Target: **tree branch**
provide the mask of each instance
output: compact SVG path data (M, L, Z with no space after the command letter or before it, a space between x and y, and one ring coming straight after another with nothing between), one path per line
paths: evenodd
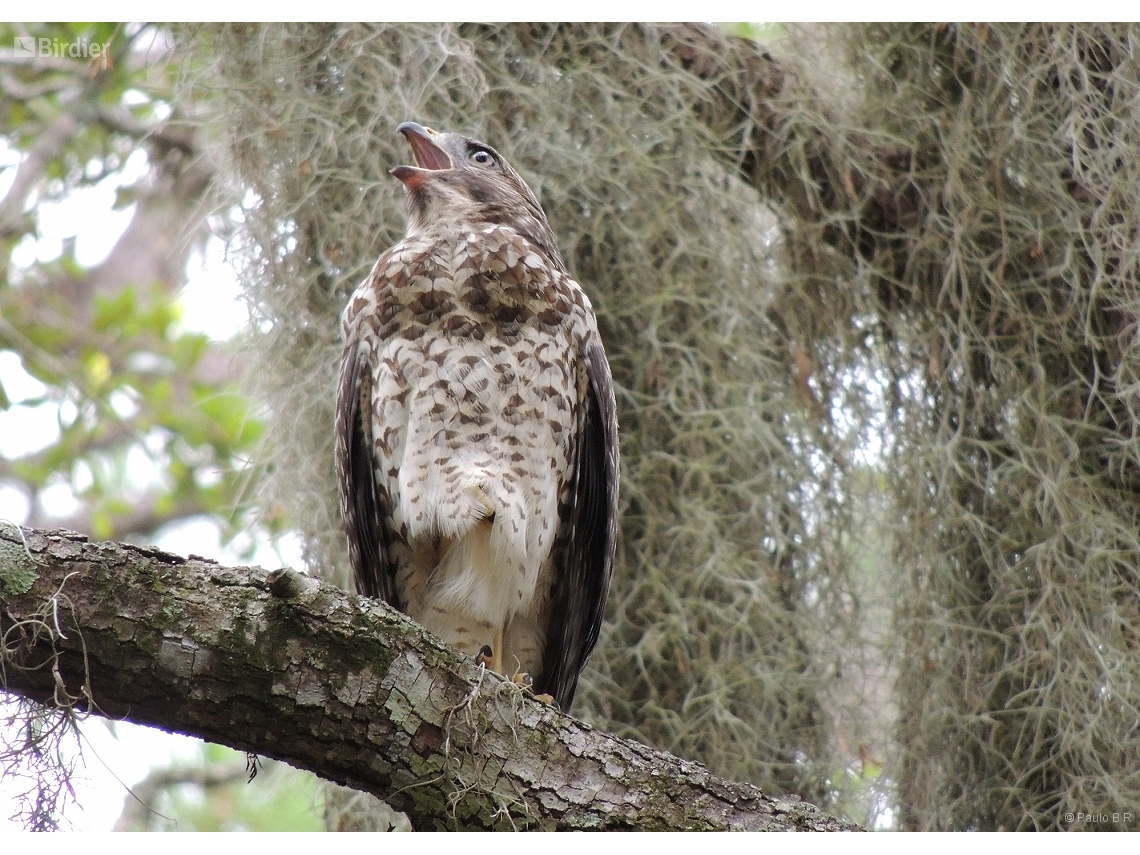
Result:
M0 526L0 632L3 638L2 678L8 690L45 703L67 704L264 754L383 798L423 829L449 828L838 830L854 828L793 797L773 800L752 786L717 779L702 766L593 729L533 699L440 642L402 615L378 602L359 598L295 572L223 567L192 555L188 560L153 548L111 543L89 544L81 535Z
M0 202L0 238L19 237L26 233L24 209L27 199L43 176L46 165L63 151L79 128L79 122L73 112L65 110L38 135L36 141L16 168L16 173L7 193Z
M216 787L222 787L237 783L249 776L245 763L232 763L220 766L190 767L179 764L168 767L152 769L142 781L134 786L125 801L123 810L111 831L130 831L138 829L147 829L152 816L160 816L149 806L154 804L162 791L184 784L193 784L207 790Z

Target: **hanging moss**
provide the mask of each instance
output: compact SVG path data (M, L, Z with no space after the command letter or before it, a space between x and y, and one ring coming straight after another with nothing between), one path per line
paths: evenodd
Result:
M845 765L832 728L837 651L848 645L855 609L847 576L846 505L839 476L856 434L831 426L824 403L806 406L792 342L770 307L787 297L778 276L779 240L775 220L731 159L747 129L700 120L717 87L678 62L669 30L652 27L237 25L190 32L213 62L194 77L207 100L243 219L238 256L259 333L246 358L250 376L271 411L265 458L267 503L283 506L305 537L307 561L314 570L348 581L333 478L332 407L340 349L338 315L377 256L404 233L401 186L386 171L410 157L394 129L404 119L469 134L492 143L525 175L545 206L569 266L596 307L618 390L622 461L622 510L619 556L602 637L584 677L575 712L603 727L705 762L721 774L825 802L828 777ZM755 55L755 46L733 39L734 49Z
M870 264L862 283L880 289L889 277L893 301L880 301L877 311L893 340L887 358L894 385L892 490L910 518L899 542L899 566L909 568L908 593L899 610L900 794L905 825L917 828L1069 828L1068 813L1125 811L1140 803L1140 599L1140 434L1140 342L1136 324L1140 303L1140 58L1136 26L956 26L855 30L847 46L856 68L869 82L860 118L913 148L916 185L928 205L924 219L908 230L905 265L897 257Z
M305 532L312 567L343 573L343 546L332 481L331 406L339 346L336 318L353 286L403 230L403 200L387 168L408 158L392 129L406 118L483 137L505 153L539 192L569 263L596 305L619 391L623 460L622 540L607 621L575 711L605 727L707 762L718 772L819 799L835 794L843 767L885 763L898 823L907 828L1070 828L1069 813L1123 813L1140 803L1140 534L1140 115L1140 31L1136 26L1008 25L863 26L798 30L774 54L709 30L630 26L339 26L226 27L194 31L216 61L199 74L222 128L236 198L244 199L246 284L261 330L248 362L274 418L266 488ZM895 596L889 669L872 643L887 630L875 590ZM881 725L894 715L894 741L883 750Z

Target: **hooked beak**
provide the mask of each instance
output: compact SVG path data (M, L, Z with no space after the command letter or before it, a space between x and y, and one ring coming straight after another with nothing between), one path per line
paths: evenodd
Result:
M413 122L404 122L398 126L397 132L404 135L411 147L417 167L402 165L389 170L391 174L402 182L409 190L414 190L430 177L432 171L450 170L453 166L450 156L433 140L437 132Z

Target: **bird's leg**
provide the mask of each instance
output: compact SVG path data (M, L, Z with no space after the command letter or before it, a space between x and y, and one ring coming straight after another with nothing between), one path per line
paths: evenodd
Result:
M481 665L502 675L507 677L509 681L545 704L554 705L554 698L549 693L534 694L533 687L533 678L529 673L521 670L521 664L516 657L514 672L508 676L504 667L505 635L506 626L500 626L495 631L493 640L494 647L483 645L476 657L477 664Z
M490 668L500 674L505 674L503 658L505 646L505 627L499 626L495 631L492 650L491 663Z

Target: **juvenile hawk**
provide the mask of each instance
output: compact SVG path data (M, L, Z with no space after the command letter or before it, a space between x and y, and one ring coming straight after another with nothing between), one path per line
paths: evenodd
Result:
M566 270L543 211L527 184L493 148L469 138L404 122L398 129L410 143L417 166L398 166L390 171L406 188L410 213L406 237L381 256L352 297L342 319L345 343L337 397L336 459L341 502L357 589L364 595L383 598L468 655L490 647L492 667L503 673L529 672L537 693L550 693L562 709L569 709L581 670L598 637L614 554L618 488L617 420L611 377L590 302Z

